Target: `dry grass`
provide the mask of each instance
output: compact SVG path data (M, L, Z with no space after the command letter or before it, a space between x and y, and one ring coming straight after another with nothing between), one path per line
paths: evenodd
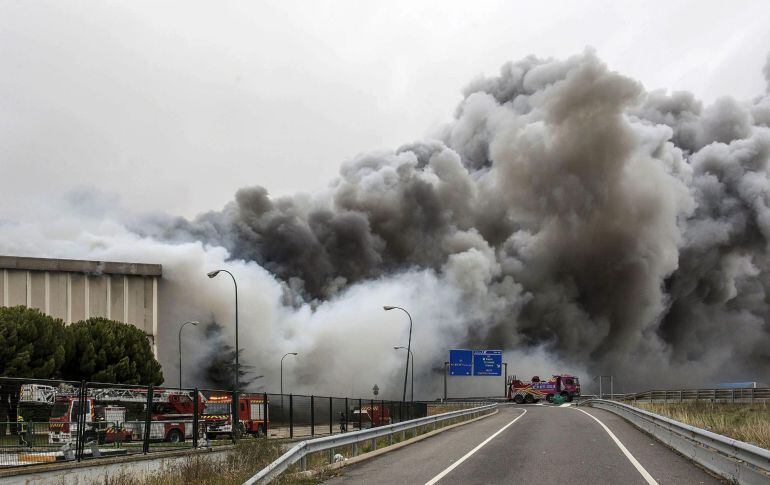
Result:
M92 481L90 485L185 485L193 483L203 485L239 485L280 456L284 452L280 443L265 439L242 441L222 459L213 459L205 455L197 455L167 469L141 478L125 473L105 477L97 481ZM288 475L281 477L272 483L283 484L312 484L319 483L324 476L313 478Z
M668 417L672 419L716 433L759 446L766 449L770 449L770 407L766 404L751 404L691 403L660 404L656 403L637 403L637 406L648 411Z

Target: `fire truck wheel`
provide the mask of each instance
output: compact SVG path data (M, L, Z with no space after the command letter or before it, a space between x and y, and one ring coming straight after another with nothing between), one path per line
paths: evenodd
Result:
M525 401L524 400L523 396L519 395L516 395L513 400L517 404L521 404Z
M524 400L525 403L530 404L534 403L535 401L534 396L531 394L526 394Z
M256 434L257 437L261 437L265 435L264 426L262 425L258 425L257 431Z
M550 403L554 402L553 401L554 395L552 394L548 394L546 397L546 401Z
M561 395L567 403L572 401L572 396L567 391L563 391L562 390Z
M83 439L84 443L87 443L93 441L97 441L98 443L98 438L96 433L93 431L86 431L83 435Z
M167 441L173 443L179 443L183 441L184 441L183 435L180 431L176 429L173 429L168 432L166 439Z

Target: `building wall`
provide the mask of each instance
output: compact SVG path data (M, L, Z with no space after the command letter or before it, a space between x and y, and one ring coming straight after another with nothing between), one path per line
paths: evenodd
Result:
M23 305L38 309L45 313L62 320L67 324L92 317L103 317L133 325L140 329L149 337L157 356L156 339L158 325L157 288L161 275L160 265L130 265L126 263L105 263L84 261L48 260L33 258L17 258L0 256L0 304L7 306ZM113 272L104 272L105 268Z

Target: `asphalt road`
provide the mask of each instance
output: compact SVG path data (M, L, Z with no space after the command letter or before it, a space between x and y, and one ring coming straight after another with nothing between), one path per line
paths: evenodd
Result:
M324 483L331 484L493 484L502 483L562 484L566 483L581 484L718 484L722 482L613 414L602 410L581 407L529 406L504 406L497 415L446 431L428 439L353 466L343 468L340 475ZM618 444L592 416L601 421L627 451L625 453Z

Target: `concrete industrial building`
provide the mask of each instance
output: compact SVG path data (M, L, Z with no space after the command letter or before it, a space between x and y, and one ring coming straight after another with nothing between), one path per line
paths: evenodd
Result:
M103 317L133 325L142 330L148 336L157 357L156 337L158 332L158 283L162 276L162 266L158 264L148 264L0 256L0 304L7 306L23 305L36 308L47 314L61 319L67 324L91 317Z

